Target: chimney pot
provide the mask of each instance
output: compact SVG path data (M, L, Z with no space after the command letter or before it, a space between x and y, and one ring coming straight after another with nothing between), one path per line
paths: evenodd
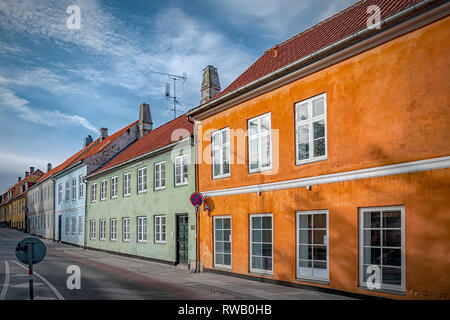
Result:
M52 164L50 163L48 163L47 166L47 172L49 172L52 168Z
M30 167L30 174L33 174L34 172L34 167Z
M88 136L84 138L84 143L83 145L85 149L89 144L93 142L93 138L89 135Z
M29 171L25 171L25 176L26 178L29 174Z
M210 65L209 65L203 70L203 74L201 90L201 104L206 102L218 94L221 90L219 78L218 73L216 68Z
M18 178L18 182L20 182L22 178L19 176Z
M107 136L108 138L108 129L106 128L101 128L100 130L100 134L101 140L104 140Z
M140 104L139 118L138 122L139 134L139 138L141 138L151 131L153 125L150 108L149 104L145 103Z

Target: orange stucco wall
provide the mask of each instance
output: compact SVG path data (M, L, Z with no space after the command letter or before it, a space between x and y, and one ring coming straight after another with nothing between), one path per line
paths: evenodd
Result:
M279 144L272 140L274 149L279 148L279 163L274 156L274 175L248 174L247 146L245 141L245 164L232 164L230 178L212 180L211 165L206 163L198 165L199 187L200 192L341 172L450 155L450 75L450 17L441 20L278 89L252 99L201 121L202 132L228 127L232 129L246 129L248 119L271 111L272 130L279 129ZM330 243L330 283L325 286L341 290L379 295L397 298L450 298L450 278L448 274L450 267L450 232L449 168L432 171L315 186L309 192L303 188L241 195L217 197L211 198L212 210L203 212L200 217L200 258L206 268L212 268L212 215L232 215L232 272L249 274L248 232L248 215L252 213L274 213L274 272L271 278L295 282L295 212L299 210L329 209ZM401 205L405 207L406 296L395 296L358 290L358 207ZM327 92L327 124L328 160L295 166L294 103ZM205 157L209 156L210 136L206 135L198 150Z

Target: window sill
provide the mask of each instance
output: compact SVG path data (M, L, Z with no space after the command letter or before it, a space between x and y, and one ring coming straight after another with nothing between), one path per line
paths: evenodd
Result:
M318 162L324 161L328 160L328 157L326 156L323 157L310 159L304 160L296 160L296 166L301 166L301 165L313 163Z
M273 271L268 271L266 272L262 270L252 270L248 273L255 275L262 276L267 276L272 277L273 275Z
M323 280L319 279L307 278L296 277L295 281L302 282L312 283L316 284L320 284L329 285L329 280Z
M217 180L229 178L231 177L231 174L227 174L229 175L215 176L214 177L213 175L212 180Z
M271 165L269 168L259 169L251 171L249 169L248 174L264 173L263 172L271 171L273 169Z
M220 265L214 265L214 269L226 271L228 271L232 270L232 266Z
M400 290L400 288L397 292L397 290L389 289L371 289L359 285L357 288L361 290L367 291L370 292L375 292L388 294L400 296L405 296L405 291Z
M119 196L115 196L111 197L111 199L117 199L118 197Z
M190 183L185 183L181 184L175 184L175 187L179 187L186 186Z
M145 244L148 242L146 241L139 241L138 239L137 243Z
M154 188L154 191L158 191L165 190L165 187L161 187L163 188Z
M132 241L130 240L122 240L122 242L129 243Z
M141 190L143 191L138 191L138 194L142 194L147 192L147 190Z
M127 197L131 196L131 192L130 194L124 194L123 197Z
M153 242L158 245L164 245L167 243L165 242L155 242L157 241Z

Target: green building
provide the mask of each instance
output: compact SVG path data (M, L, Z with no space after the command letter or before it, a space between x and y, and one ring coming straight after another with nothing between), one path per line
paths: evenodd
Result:
M193 124L183 115L153 130L149 128L140 128L148 131L102 167L86 177L87 188L86 247L127 255L143 257L172 264L186 264L193 268L196 260L196 217L195 208L189 203L189 197L195 189L195 178L193 140ZM151 118L147 104L147 114Z

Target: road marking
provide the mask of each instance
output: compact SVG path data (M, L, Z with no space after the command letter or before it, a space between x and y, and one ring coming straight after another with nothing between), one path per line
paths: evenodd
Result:
M5 262L5 280L0 296L0 300L5 300L6 295L8 288L10 280L10 276L9 265L7 261L3 261Z
M57 289L45 278L36 272L33 272L33 274L40 278L50 289L55 295L58 299L59 300L65 300L65 299ZM28 269L17 262L15 261L11 261L16 264L22 268L26 270L28 270Z

